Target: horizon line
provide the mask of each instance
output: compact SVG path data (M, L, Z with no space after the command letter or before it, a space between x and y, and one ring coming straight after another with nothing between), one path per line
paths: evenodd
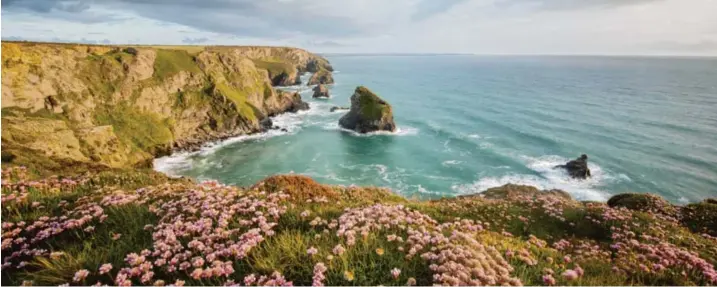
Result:
M670 57L679 58L717 58L717 54L669 54L665 53L645 54L633 54L627 53L623 54L597 53L499 53L455 52L315 52L308 48L292 46L253 45L227 44L156 44L120 43L89 43L85 42L55 41L44 41L28 40L8 39L0 38L1 42L33 43L56 44L66 45L71 44L99 46L176 46L199 47L206 46L223 47L282 47L303 49L319 55L360 56L459 56L474 56L505 57L509 56L520 57L641 57L664 58Z

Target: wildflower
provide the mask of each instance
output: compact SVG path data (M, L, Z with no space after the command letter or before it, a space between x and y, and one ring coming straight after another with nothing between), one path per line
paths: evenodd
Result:
M177 286L183 286L185 285L185 281L183 280L176 280L174 284L172 285Z
M306 210L302 212L301 211L300 215L302 218L307 217L310 215L310 211L308 210Z
M579 276L577 272L573 270L569 269L562 273L563 278L569 281L576 280Z
M401 270L397 268L393 268L391 271L391 273L394 278L394 279L398 279L399 275L400 277L401 271Z
M120 239L120 238L122 234L120 233L116 233L112 232L110 233L111 237L112 240L116 240Z
M327 261L328 259L329 261L333 260L334 256L332 255L327 255L326 259L327 257Z
M542 277L543 282L545 285L552 286L556 284L556 281L554 277L550 274L547 274L543 276Z
M93 232L95 229L95 227L93 226L89 226L85 228L84 231L90 233L88 232Z
M381 248L377 248L375 251L377 255L378 254L380 256L382 256L385 252L384 253L384 249Z
M335 255L342 255L345 251L345 249L341 244L334 246L333 250L332 250Z
M407 279L406 286L416 286L417 283L415 278L411 277Z
M568 255L567 255L563 257L563 261L566 263L570 263L572 261L570 256Z
M577 276L582 277L584 273L584 271L581 267L576 265L576 268L575 266L574 271L579 275Z
M350 271L346 270L348 271L344 271L344 279L348 281L353 281L354 279L354 273Z
M107 273L113 268L112 264L108 263L101 265L101 267L99 269L99 274L103 274Z
M156 280L153 285L154 286L165 286L165 281L163 280Z
M318 250L316 248L312 247L311 246L308 250L307 248L307 254L311 255L312 256L318 253Z
M246 276L245 275L243 282L244 280L245 285L248 286L252 285L256 280L257 279L255 274L250 274Z
M312 286L324 286L323 282L325 278L324 272L327 270L326 266L322 263L320 262L315 265L313 272L314 273L313 278Z
M390 242L395 241L397 237L395 234L391 234L393 235L387 235L387 240Z
M202 268L197 268L193 270L190 276L194 279L197 280L201 278L202 276L203 271Z
M89 271L85 269L80 269L82 270L77 271L74 276L73 279L74 282L80 282L84 280L89 274Z

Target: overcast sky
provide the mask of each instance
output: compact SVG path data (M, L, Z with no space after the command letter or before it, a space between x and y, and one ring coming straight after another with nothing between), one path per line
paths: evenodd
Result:
M106 43L261 45L296 46L319 52L400 53L548 54L717 55L717 0L95 0L54 1L50 0L4 0L2 4L2 39L21 40Z

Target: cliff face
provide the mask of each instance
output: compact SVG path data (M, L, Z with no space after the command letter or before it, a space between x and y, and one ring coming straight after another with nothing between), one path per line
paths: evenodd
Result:
M318 67L330 70L329 61L300 49L264 47L210 47L188 46L128 47L2 42L2 134L3 162L57 168L78 163L86 163L109 167L126 167L146 164L155 156L167 153L173 148L183 148L206 141L261 131L260 119L292 109L300 99L272 88L272 79L269 75L273 67L281 67L290 76Z

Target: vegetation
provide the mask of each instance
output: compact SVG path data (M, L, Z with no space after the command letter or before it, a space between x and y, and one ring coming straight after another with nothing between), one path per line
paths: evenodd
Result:
M360 95L359 100L360 114L369 119L380 120L386 113L390 111L391 107L386 102L371 91L365 87L361 86L357 87L355 93L358 93Z
M153 77L159 80L162 80L172 76L180 72L184 71L192 73L201 73L201 71L190 54L186 51L182 50L178 50L158 49L154 65L154 73Z
M531 187L511 186L493 189L488 195L426 201L407 200L384 189L321 185L304 176L274 176L245 189L211 182L197 183L183 179L171 179L151 171L108 170L69 177L32 178L23 167L3 169L2 201L3 261L2 281L12 284L56 285L66 283L74 285L108 284L113 285L218 285L228 283L247 285L427 285L435 284L584 285L708 285L717 283L717 238L691 232L679 222L655 213L608 206L602 203L581 203L557 193L537 192Z

